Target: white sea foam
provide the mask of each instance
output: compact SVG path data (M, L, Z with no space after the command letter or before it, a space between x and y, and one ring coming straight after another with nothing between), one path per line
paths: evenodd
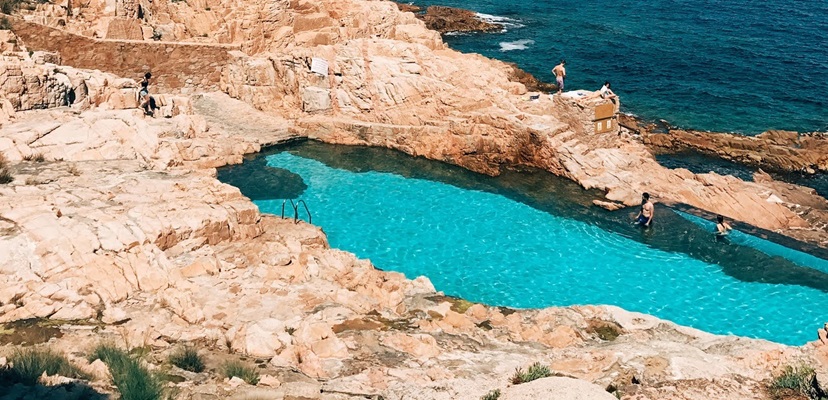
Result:
M508 28L520 28L526 26L519 21L519 20L507 17L487 14L481 13L476 13L477 18L485 22L496 24L498 24L504 27L504 31L508 31Z
M508 51L519 50L523 50L527 49L529 45L536 43L532 40L525 39L511 42L499 42L500 47L500 51L504 52Z

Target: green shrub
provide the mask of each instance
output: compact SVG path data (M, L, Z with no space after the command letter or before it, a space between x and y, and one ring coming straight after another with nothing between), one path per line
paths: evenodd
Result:
M11 14L18 10L21 2L21 0L0 0L0 11L5 14Z
M12 182L14 179L8 167L8 162L5 157L1 152L0 155L0 184L6 184Z
M40 162L44 162L45 160L45 156L41 153L33 153L23 157L24 162L25 161Z
M7 17L4 17L0 18L0 30L10 30L13 28L12 27L11 23Z
M482 396L480 400L496 400L500 398L501 393L499 389L494 389L487 393L486 395Z
M91 353L90 360L99 359L107 364L115 385L121 394L121 400L157 400L162 398L164 393L160 380L141 365L138 359L132 357L125 351L111 344L101 344Z
M198 353L196 349L191 347L184 347L171 354L169 358L170 363L178 367L187 371L199 373L205 370L205 366L202 358Z
M62 355L47 349L41 349L29 348L17 351L9 358L13 366L10 372L15 380L25 385L30 386L37 384L39 377L45 372L49 375L53 375L58 374L66 377L80 379L89 379L89 376L70 363L66 357Z
M231 361L224 364L224 373L227 378L237 377L243 380L247 383L253 385L257 384L259 380L259 376L257 372L254 368L246 366L240 362L236 361Z
M811 399L820 399L821 394L816 384L816 376L814 368L803 364L794 366L790 365L785 367L781 375L777 376L771 381L770 388L770 392L774 398L782 398L792 392L806 396Z
M538 362L536 362L529 367L527 371L524 372L521 368L517 369L510 381L514 384L519 384L528 382L542 378L548 377L552 375L552 374L548 367Z

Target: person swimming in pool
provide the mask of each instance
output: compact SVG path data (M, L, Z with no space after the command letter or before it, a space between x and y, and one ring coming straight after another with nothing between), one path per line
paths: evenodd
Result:
M642 204L641 209L638 215L634 222L640 226L649 227L652 222L654 214L654 206L650 199L650 194L646 192L642 194Z
M717 223L716 227L717 231L716 234L720 236L723 236L729 234L729 232L733 229L730 224L724 221L724 217L722 215L718 215L717 218Z

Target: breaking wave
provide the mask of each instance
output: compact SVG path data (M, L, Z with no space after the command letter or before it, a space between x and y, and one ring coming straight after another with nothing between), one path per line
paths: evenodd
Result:
M509 51L520 50L524 50L528 48L528 46L534 44L534 40L525 39L511 42L499 42L500 47L500 51L504 52Z

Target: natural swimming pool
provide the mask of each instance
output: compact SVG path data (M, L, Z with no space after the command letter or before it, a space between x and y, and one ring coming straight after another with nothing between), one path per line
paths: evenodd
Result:
M797 345L813 340L828 305L828 261L737 232L730 241L716 241L707 222L658 206L654 227L644 232L630 225L633 209L609 212L591 205L596 194L586 192L572 182L541 171L506 171L495 179L438 162L415 158L387 149L327 145L314 142L303 142L269 150L238 165L221 168L218 179L238 187L265 212L280 214L283 199L303 199L309 204L314 223L324 229L331 245L371 260L378 268L403 272L407 277L427 276L438 290L476 302L522 308L608 303L714 333L742 335Z

